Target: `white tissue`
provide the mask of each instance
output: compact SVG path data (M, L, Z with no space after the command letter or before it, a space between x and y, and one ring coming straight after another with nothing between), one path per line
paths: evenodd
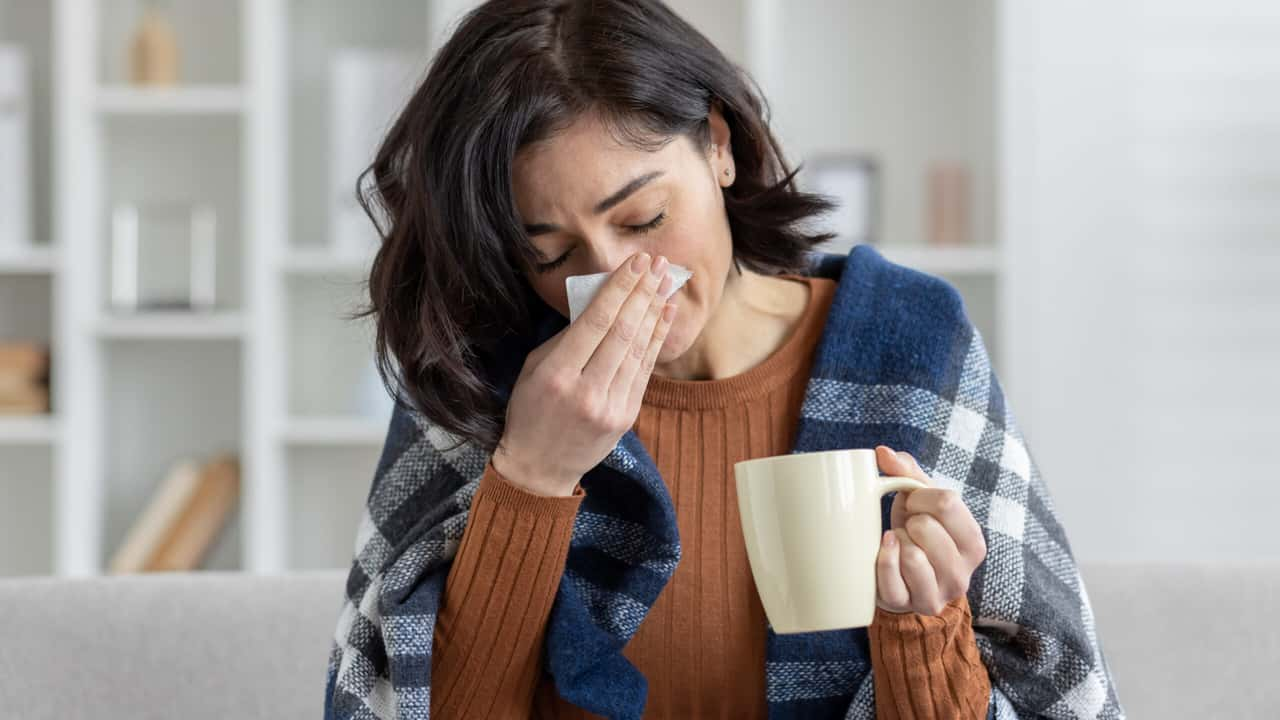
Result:
M570 276L566 280L566 286L570 310L570 322L574 321L585 309L610 275L611 271L587 275ZM669 290L664 297L664 301L680 289L691 277L693 273L684 267L668 262L667 274L673 279Z

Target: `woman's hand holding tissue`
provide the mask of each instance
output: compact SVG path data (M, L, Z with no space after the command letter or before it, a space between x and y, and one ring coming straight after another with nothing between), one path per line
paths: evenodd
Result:
M665 302L671 282L664 256L651 263L648 253L637 253L612 272L580 317L528 354L511 393L503 435L492 459L495 469L514 484L543 495L571 495L581 477L610 453L621 436L633 426L658 354L674 318L676 306Z

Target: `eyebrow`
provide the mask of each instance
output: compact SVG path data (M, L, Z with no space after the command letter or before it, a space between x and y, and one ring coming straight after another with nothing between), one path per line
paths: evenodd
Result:
M593 207L593 214L600 214L612 208L655 179L663 175L665 171L653 171L642 175L630 181L620 189L599 202ZM559 230L559 226L551 224L524 224L525 232L530 236L553 232Z

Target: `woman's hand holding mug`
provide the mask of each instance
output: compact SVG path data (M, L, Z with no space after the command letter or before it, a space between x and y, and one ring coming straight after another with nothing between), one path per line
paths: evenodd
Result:
M671 283L667 273L667 260L660 255L651 265L648 253L637 253L615 270L578 319L528 354L511 393L502 438L492 458L494 468L512 483L542 495L570 495L583 475L607 456L636 420L653 367L675 316L676 306L664 300Z
M943 488L930 487L925 489L897 492L891 507L891 528L883 534L877 561L877 607L895 613L916 612L925 615L940 615L947 604L967 593L971 576L985 558L987 550L981 528L956 491ZM877 464L884 475L912 477L932 486L931 480L909 453L894 451L886 446L877 446L876 451Z

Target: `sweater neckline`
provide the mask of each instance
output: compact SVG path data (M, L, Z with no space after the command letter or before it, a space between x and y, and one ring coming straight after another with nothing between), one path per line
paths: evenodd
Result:
M807 275L786 274L779 276L801 281L810 288L804 310L781 344L761 362L742 372L728 377L708 380L687 380L651 375L643 400L644 406L680 409L699 409L720 408L763 397L790 380L808 359L814 345L813 337L822 330L834 287L834 281Z

